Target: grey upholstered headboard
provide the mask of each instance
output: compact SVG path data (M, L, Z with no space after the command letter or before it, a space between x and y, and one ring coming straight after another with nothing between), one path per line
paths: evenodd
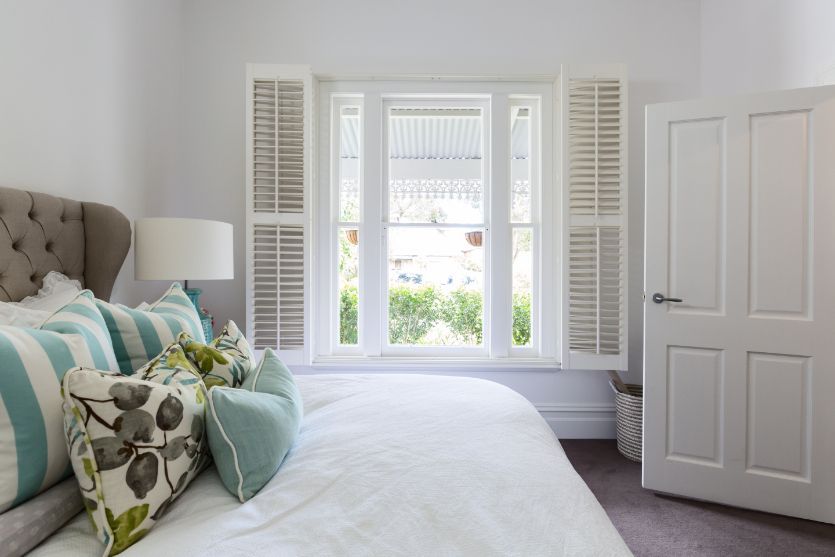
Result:
M17 301L38 292L45 274L54 270L80 281L99 298L108 300L118 274L131 244L131 229L129 220L115 208L97 203L81 202L44 194L9 188L0 188L0 301Z

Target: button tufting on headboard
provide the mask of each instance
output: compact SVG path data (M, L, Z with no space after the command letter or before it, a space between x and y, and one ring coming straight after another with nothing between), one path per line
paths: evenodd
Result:
M50 271L58 271L94 290L97 296L107 299L130 244L130 224L124 216L114 208L94 203L85 203L44 194L0 187L0 300L15 301L36 293L42 284L43 277Z

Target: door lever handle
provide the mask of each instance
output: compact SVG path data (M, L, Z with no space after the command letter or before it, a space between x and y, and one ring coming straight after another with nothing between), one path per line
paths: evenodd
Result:
M655 293L651 296L654 303L660 304L664 302L670 302L679 303L683 301L681 298L666 297L660 293Z

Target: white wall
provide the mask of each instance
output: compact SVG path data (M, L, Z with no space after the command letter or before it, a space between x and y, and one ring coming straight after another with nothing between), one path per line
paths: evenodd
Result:
M82 200L96 201L116 206L132 219L145 213L150 203L158 209L157 196L178 184L180 57L180 3L163 0L142 1L86 0L78 2L31 0L3 0L0 4L0 180L2 186L24 188ZM134 302L153 290L132 280L132 253L127 261L114 292L114 299Z
M242 242L244 215L244 80L246 63L303 63L322 73L372 73L511 74L556 73L561 63L625 62L628 66L630 82L630 313L630 380L640 380L642 355L643 106L647 103L696 97L700 91L699 0L647 0L635 3L616 0L503 1L461 0L455 2L431 0L415 3L369 0L360 3L326 0L300 2L189 0L184 1L183 188L175 194L181 199L201 199L187 207L187 214L231 221L237 229L236 281L198 284L205 290L205 303L218 318L244 321L244 247ZM512 386L536 402L549 404L559 416L587 416L612 400L604 374L563 371L486 374ZM610 412L601 428L611 428Z
M828 83L835 83L835 1L825 0L702 0L701 25L702 89L705 95L724 95L819 85L822 74L829 72Z
M816 84L818 74L835 63L831 25L835 18L835 2L825 0L523 0L515 2L487 0L425 0L421 2L311 0L293 3L264 0L84 0L76 2L36 0L0 0L0 65L4 76L0 90L0 184L114 204L130 216L195 216L225 220L237 226L236 281L197 283L206 291L204 302L219 320L244 318L243 182L244 178L244 75L246 63L305 63L322 73L375 73L508 74L555 73L561 63L625 62L629 68L630 116L630 380L640 381L642 356L643 176L643 109L647 103L756 90ZM566 371L560 373L525 371L479 373L512 386L549 411L561 430L611 431L611 397L604 374ZM130 303L151 298L163 285L133 282L130 259L117 286L116 299Z

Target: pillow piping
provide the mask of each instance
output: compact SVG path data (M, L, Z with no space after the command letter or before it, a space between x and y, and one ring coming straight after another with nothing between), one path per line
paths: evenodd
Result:
M265 356L266 352L262 355L261 360L257 368L250 373L253 373L253 376L251 388L252 391L256 391L257 383L266 360ZM269 348L266 350L270 350Z
M76 406L70 395L69 384L70 377L73 373L87 369L82 366L78 366L67 371L62 379L61 390L63 402L66 406L65 410L65 428L69 417L66 413L68 409L78 425L78 429L76 433L80 433L80 441L85 447L85 454L94 455L91 438ZM103 555L105 557L109 555L115 541L115 536L107 519L104 505L98 505L93 509L85 504L85 508L89 508L88 513L92 521L92 514L98 515L102 530L105 536L104 542L105 548ZM86 471L94 486L91 491L95 494L97 504L102 496L102 479L97 465L91 465ZM82 492L86 491L79 482L79 487ZM82 495L86 500L86 495Z
M237 495L241 503L247 502L246 501L243 496L243 475L240 469L238 455L234 444L229 437L225 430L222 422L217 415L214 404L212 392L216 389L229 388L227 387L215 387L214 389L210 390L207 397L211 414L223 438L231 450L233 456L236 474L238 479Z

